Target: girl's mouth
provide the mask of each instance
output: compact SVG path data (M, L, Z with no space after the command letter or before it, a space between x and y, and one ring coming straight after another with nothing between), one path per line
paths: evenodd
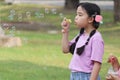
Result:
M77 23L78 22L74 21L74 24L77 25Z

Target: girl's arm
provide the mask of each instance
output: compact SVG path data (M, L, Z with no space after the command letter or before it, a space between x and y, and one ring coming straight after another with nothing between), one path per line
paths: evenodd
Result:
M93 69L91 75L90 80L97 80L98 76L99 76L99 72L101 68L101 63L100 63L96 61L94 61L94 64Z
M69 53L69 39L68 41L69 29L70 23L71 22L67 21L66 17L61 24L62 28L63 28L62 31L62 49L63 53Z
M68 37L69 33L68 32L64 32L66 33L63 33L62 40L62 49L63 53L69 53L69 42Z

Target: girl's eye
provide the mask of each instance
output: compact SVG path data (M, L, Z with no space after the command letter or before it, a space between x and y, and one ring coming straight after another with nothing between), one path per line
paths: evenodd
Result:
M79 16L82 16L80 13Z
M77 16L82 16L82 14L77 13Z
M82 14L77 14L78 16L82 16Z

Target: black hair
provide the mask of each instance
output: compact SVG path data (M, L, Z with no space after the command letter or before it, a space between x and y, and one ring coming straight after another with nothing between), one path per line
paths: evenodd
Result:
M78 55L81 55L82 54L84 50L86 45L88 45L90 38L95 34L96 30L95 30L91 31L91 32L85 44L82 46L76 49L78 50L76 51ZM82 35L84 33L83 30L84 29L80 30L83 32Z
M84 28L81 28L80 33L76 38L74 43L71 45L69 50L71 54L74 54L74 49L75 51L76 44L79 38L84 32Z
M93 27L96 29L92 31L91 32L85 44L82 46L78 48L77 49L76 51L78 55L81 55L82 54L84 50L86 45L88 45L90 39L95 33L97 28L98 30L99 26L100 23L95 21L95 17L96 15L100 15L100 10L99 6L95 5L97 4L91 3L81 3L77 6L79 7L80 5L84 10L85 8L85 10L87 13L89 17L93 17L94 19L93 23ZM78 38L76 38L74 43L70 46L70 50L69 50L73 55L74 53L74 49L75 51L76 44L79 38L84 32L84 28L81 28L79 36L76 37Z

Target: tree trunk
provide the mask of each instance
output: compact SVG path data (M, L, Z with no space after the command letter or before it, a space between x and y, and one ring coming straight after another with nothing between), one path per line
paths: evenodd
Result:
M79 3L79 0L65 0L65 9L76 9Z
M120 0L114 0L114 21L115 23L120 22Z

